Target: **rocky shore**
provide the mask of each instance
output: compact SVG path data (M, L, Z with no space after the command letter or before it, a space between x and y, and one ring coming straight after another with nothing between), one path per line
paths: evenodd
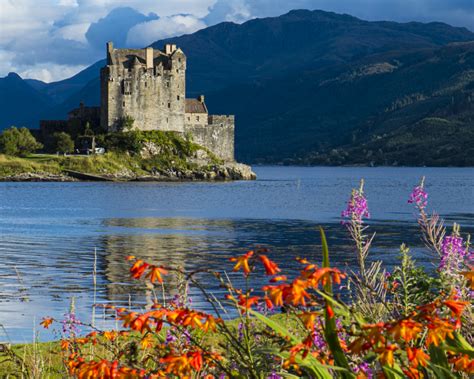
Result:
M62 174L54 174L46 172L41 172L21 173L0 178L0 181L19 182L62 182L85 181L154 181L161 182L198 181L256 180L256 175L252 170L250 166L239 163L225 163L227 164L216 165L204 168L200 168L195 170L186 170L170 169L166 170L158 169L144 175L138 175L130 170L126 170L113 174L104 174L102 175L83 173L66 172Z

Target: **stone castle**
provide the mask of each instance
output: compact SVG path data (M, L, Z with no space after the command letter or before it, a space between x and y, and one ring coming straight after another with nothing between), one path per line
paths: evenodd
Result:
M133 120L132 128L146 131L151 130L172 131L180 133L191 134L195 142L207 148L224 161L234 161L234 116L224 115L209 115L203 94L196 99L186 99L186 57L182 50L173 44L166 44L163 50L157 50L150 47L143 49L115 49L111 41L107 45L107 65L101 69L100 77L101 103L100 108L82 106L69 112L67 121L41 121L40 127L43 135L60 130L75 123L99 123L102 130L110 132L121 131L126 120Z

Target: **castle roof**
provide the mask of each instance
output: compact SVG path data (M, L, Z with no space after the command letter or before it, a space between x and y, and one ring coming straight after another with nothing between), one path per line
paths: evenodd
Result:
M204 102L197 99L186 99L185 104L185 113L208 113L207 108Z

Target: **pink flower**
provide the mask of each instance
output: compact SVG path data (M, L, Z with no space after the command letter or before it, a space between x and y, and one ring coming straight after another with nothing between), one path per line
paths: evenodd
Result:
M411 203L416 204L417 207L421 209L425 208L427 205L427 201L428 195L426 191L424 189L423 182L422 184L414 188L412 192L408 201L408 203Z
M346 210L342 211L341 217L346 218L361 223L364 217L370 218L370 214L368 209L368 205L367 201L362 192L362 190L356 190L354 189L348 202L347 201L347 206Z

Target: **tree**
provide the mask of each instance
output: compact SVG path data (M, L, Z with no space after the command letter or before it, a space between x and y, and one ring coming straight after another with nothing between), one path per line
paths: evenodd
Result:
M42 148L44 146L42 144L36 141L36 140L29 130L25 127L19 128L13 126L8 129L4 130L0 137L0 152L7 155L18 156L26 156L37 150Z
M64 154L73 152L74 150L74 142L69 134L68 134L64 132L58 132L53 135L53 136L55 140L56 151Z

